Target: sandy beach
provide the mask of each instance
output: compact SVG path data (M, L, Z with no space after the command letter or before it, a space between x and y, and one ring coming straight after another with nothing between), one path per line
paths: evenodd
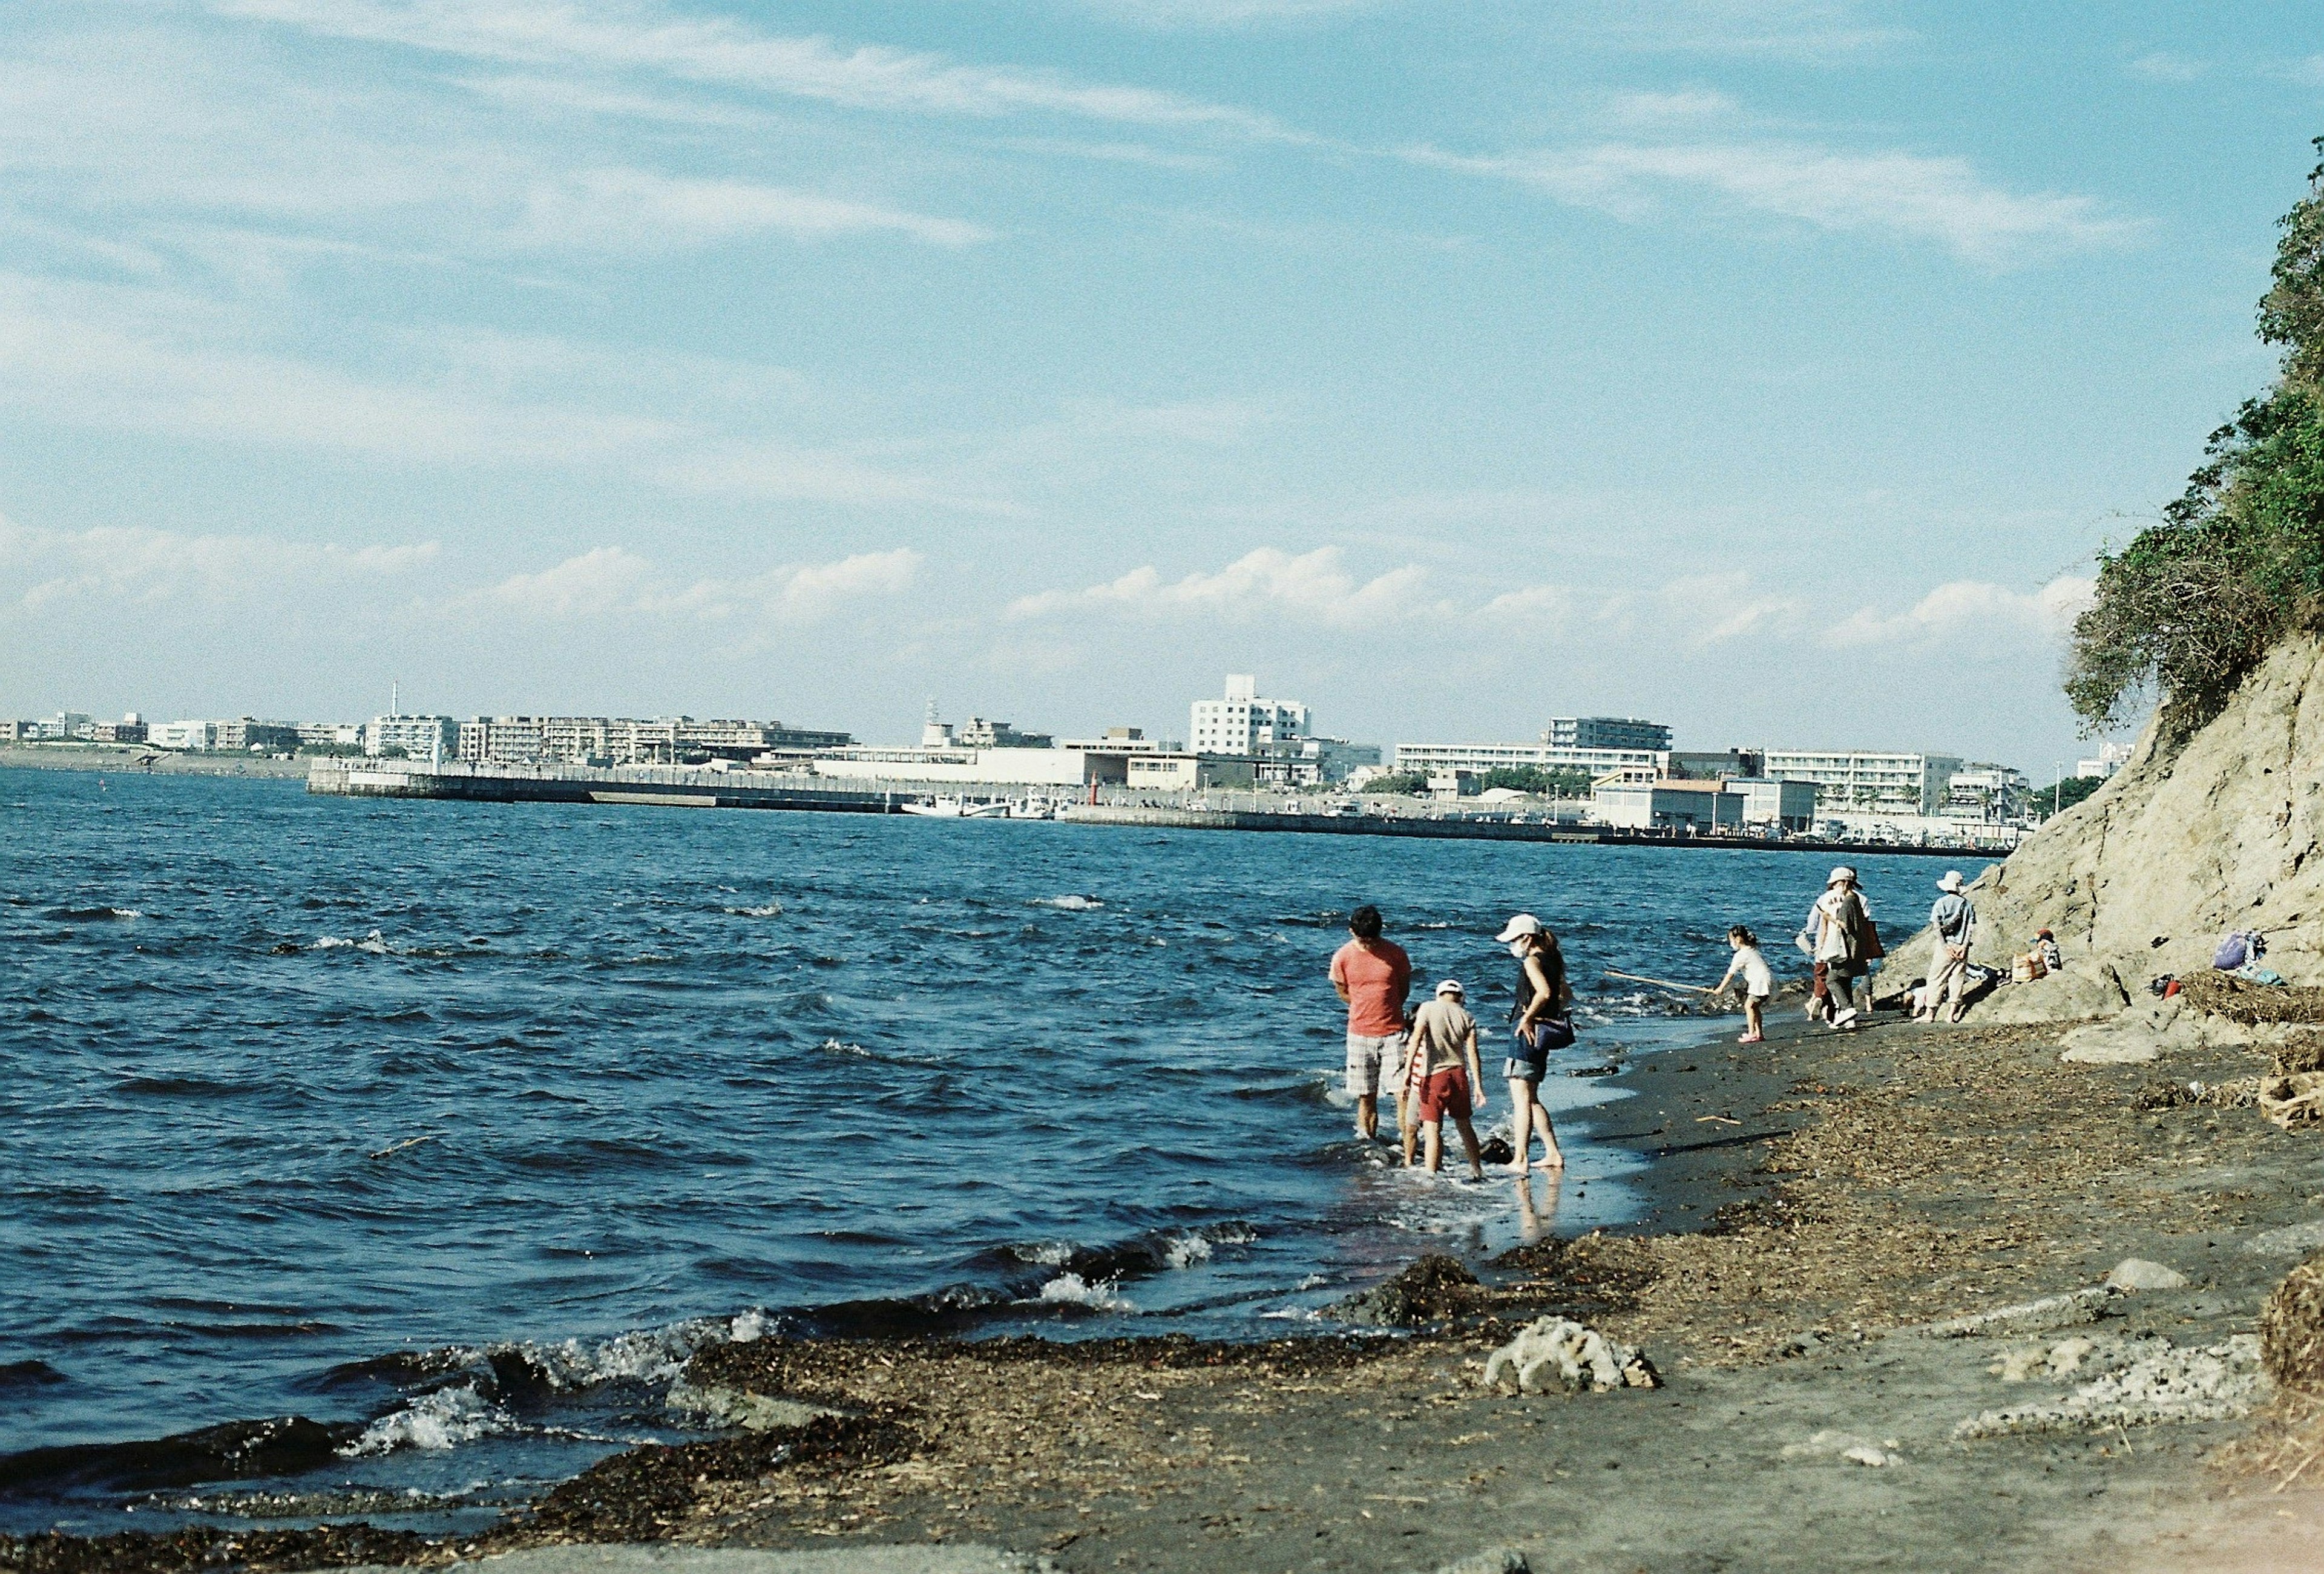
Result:
M2250 1331L2267 1291L2324 1236L2312 1136L2278 1130L2251 1109L2191 1101L2172 1090L2250 1076L2263 1063L2251 1050L2194 1051L2151 1066L2061 1065L2059 1025L1929 1029L1891 1020L1855 1036L1807 1035L1782 1010L1766 1046L1720 1043L1646 1058L1620 1077L1636 1096L1605 1113L1609 1135L1653 1156L1652 1211L1634 1233L1561 1239L1553 1230L1489 1262L1423 1264L1370 1313L1408 1326L1240 1346L1169 1339L1097 1341L764 1340L704 1350L681 1385L707 1415L762 1429L613 1456L490 1535L454 1542L338 1531L28 1541L0 1547L0 1565L32 1570L450 1560L552 1542L650 1542L771 1549L973 1542L1070 1569L1433 1569L1476 1555L1548 1568L2300 1568L2324 1521L2324 1496L2206 1460L2252 1427L2265 1390L2229 1341ZM1554 1312L1642 1348L1662 1387L1517 1395L1481 1386L1485 1358L1529 1318ZM2207 1420L2164 1420L2070 1396L2131 1354L2216 1349ZM2116 1264L2135 1256L2178 1270L2184 1288L2116 1293L2098 1288Z

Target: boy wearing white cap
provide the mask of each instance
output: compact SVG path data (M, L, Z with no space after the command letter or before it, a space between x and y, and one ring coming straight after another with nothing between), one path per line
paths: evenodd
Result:
M1463 987L1456 980L1448 980L1437 985L1434 998L1416 1010L1411 1033L1407 1076L1415 1096L1407 1100L1416 1116L1404 1130L1404 1159L1408 1167L1413 1162L1416 1138L1425 1127L1425 1165L1432 1174L1442 1170L1442 1119L1451 1115L1462 1139L1473 1180L1483 1179L1480 1146L1471 1123L1471 1100L1480 1110L1484 1104L1476 1021L1465 1008Z

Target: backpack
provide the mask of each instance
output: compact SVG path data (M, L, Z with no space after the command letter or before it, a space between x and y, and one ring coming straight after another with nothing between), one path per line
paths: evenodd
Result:
M2266 953L2265 938L2256 932L2236 931L2229 934L2216 950L2213 965L2216 971L2233 971L2264 956Z

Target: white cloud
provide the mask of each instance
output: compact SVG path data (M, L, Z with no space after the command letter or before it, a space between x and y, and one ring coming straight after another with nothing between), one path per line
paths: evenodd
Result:
M2089 197L2048 194L2018 195L1987 184L1962 159L1895 152L1852 153L1788 143L1661 144L1607 143L1590 147L1492 156L1463 156L1428 148L1409 149L1405 156L1417 163L1512 179L1566 202L1635 222L1653 216L1665 198L1722 200L1746 210L1776 215L1832 232L1875 232L1938 244L1973 262L1997 266L2040 254L2121 244L2137 234L2139 225L2110 215Z
M1729 118L1739 112L1737 101L1723 92L1705 89L1687 89L1665 92L1634 92L1618 96L1610 106L1611 119L1625 125L1646 127Z
M1151 566L1140 567L1107 583L1074 591L1053 591L1020 597L1008 605L1007 616L1017 619L1117 613L1148 619L1191 617L1240 621L1283 617L1342 628L1397 621L1445 610L1441 603L1420 601L1426 570L1410 564L1360 583L1344 568L1338 548L1326 547L1296 556L1277 548L1256 549L1214 574L1195 573L1168 582Z
M2208 62L2163 51L2153 51L2127 61L2126 69L2132 74L2152 80L2183 83L2197 80L2208 73L2209 67Z
M1273 419L1273 411L1251 401L1224 398L1184 400L1155 405L1130 405L1112 400L1071 400L1063 407L1070 423L1077 431L1095 435L1155 439L1211 446L1231 446L1249 439Z
M647 558L619 546L602 546L533 573L521 573L457 600L459 609L489 606L545 620L620 617L680 618L710 623L739 621L804 624L828 619L853 603L900 594L910 587L925 560L910 548L860 554L828 563L783 566L758 575L679 582L661 575Z
M674 178L633 169L598 169L538 184L531 189L508 238L519 245L649 252L671 250L772 231L806 240L853 234L890 232L932 244L958 248L991 238L991 232L981 226L802 191L734 180Z
M1087 8L1113 21L1153 30L1240 28L1273 23L1313 22L1381 10L1394 0L1083 0Z
M2062 575L2029 594L1982 581L1954 581L1935 587L1903 612L1886 613L1865 607L1823 633L1823 643L1839 648L1903 644L1956 639L1997 641L2013 647L2053 642L2064 635L2091 596L2095 583L2088 577Z
M14 605L29 612L56 612L94 604L133 609L150 614L154 609L192 610L279 602L330 589L394 580L431 564L440 553L437 542L349 547L247 535L189 534L145 528L102 528L76 532L25 527L0 518L0 580L12 585Z
M1831 63L1913 41L1918 36L1909 28L1866 18L1850 0L1661 0L1645 6L1629 0L1600 0L1594 7L1581 7L1585 16L1593 9L1611 39L1637 48L1681 52L1786 59Z
M1496 595L1478 612L1478 618L1488 622L1537 626L1552 632L1561 632L1573 620L1583 599L1572 587L1560 584L1545 584L1525 587Z
M913 504L991 513L1007 505L948 491L922 477L894 472L850 456L721 429L762 410L769 393L796 404L803 389L789 373L705 357L610 351L545 338L473 333L389 339L407 369L400 381L364 379L297 356L243 347L262 333L251 318L173 292L80 285L0 274L0 405L75 424L339 453L402 465L459 462L614 471L659 486L706 494L881 507ZM356 340L355 325L339 325L343 343Z
M822 37L773 35L730 20L689 16L656 5L510 0L220 0L213 8L225 14L290 25L313 33L383 42L505 64L653 72L681 80L810 99L853 108L992 117L1028 113L1053 113L1103 121L1205 128L1272 138L1286 134L1266 115L1149 89L1078 82L1053 73L957 64L938 55L871 45L845 47Z

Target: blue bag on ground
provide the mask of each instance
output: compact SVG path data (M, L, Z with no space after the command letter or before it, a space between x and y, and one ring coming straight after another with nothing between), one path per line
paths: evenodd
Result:
M2213 965L2216 971L2231 971L2256 962L2266 954L2266 944L2263 935L2255 932L2236 931L2229 934L2216 950Z

